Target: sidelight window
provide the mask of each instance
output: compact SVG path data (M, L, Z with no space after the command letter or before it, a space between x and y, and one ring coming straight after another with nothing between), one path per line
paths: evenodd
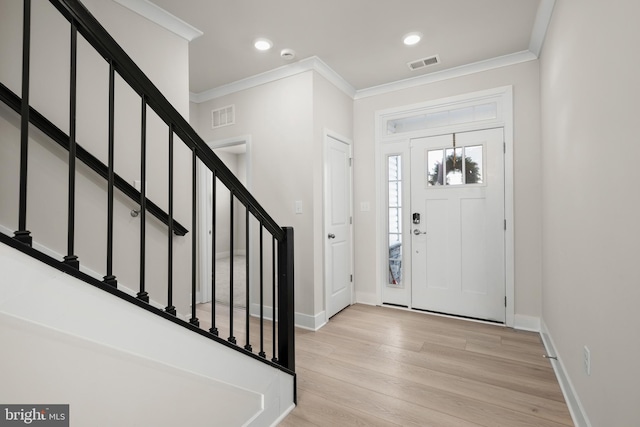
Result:
M388 159L388 243L388 284L394 286L400 286L402 279L402 216L403 212L402 201L402 157L399 155L390 155Z

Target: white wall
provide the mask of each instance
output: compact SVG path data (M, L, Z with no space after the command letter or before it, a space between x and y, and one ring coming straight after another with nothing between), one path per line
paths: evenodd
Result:
M632 0L605 2L590 0L579 2L557 0L551 24L541 57L541 70L543 149L542 154L543 217L543 317L562 363L592 426L636 426L640 418L637 391L640 369L637 359L640 352L638 306L640 295L637 267L638 253L640 193L636 187L635 173L640 153L637 122L640 64L636 50L640 35L637 19L640 14L640 4ZM582 363L584 345L591 350L591 377L585 374Z
M324 267L324 245L326 241L324 230L324 207L323 203L324 157L325 132L331 132L348 140L353 140L353 100L342 91L318 74L314 73L313 85L314 107L314 122L313 126L314 140L313 192L314 196L314 251L316 255L314 261L315 304L314 309L314 314L318 314L325 310Z
M519 64L371 97L356 99L354 108L355 136L354 158L355 190L355 239L357 243L355 273L357 296L360 301L376 303L380 283L387 278L375 277L380 268L372 268L378 260L375 250L376 236L380 232L375 221L381 221L375 208L376 199L375 152L375 112L386 109L509 85L513 85L514 111L515 272L515 316L541 317L541 221L540 217L541 187L539 176L540 167L539 80L538 61L533 61ZM370 202L371 210L367 212L359 211L360 202Z
M216 257L226 257L230 255L230 199L228 191L227 192L222 183L218 181L216 185ZM234 227L233 231L234 243L234 253L239 254L246 250L246 212L242 204L235 200L234 205ZM215 150L217 155L236 177L246 186L246 170L245 172L246 155L226 152L222 150Z
M201 136L207 141L223 140L244 135L251 135L251 162L252 192L257 199L281 226L293 226L295 242L295 299L296 321L299 325L316 329L324 320L323 223L323 145L325 129L352 138L352 100L316 72L309 71L293 76L192 106L192 110L195 114L192 120ZM211 111L231 104L235 105L236 121L234 125L211 130ZM294 214L295 201L302 201L303 214Z
M87 0L83 2L183 115L188 118L188 45L187 41L111 1ZM68 134L69 88L69 25L48 2L32 2L31 104ZM67 153L35 131L31 131L29 153L29 189L27 226L35 241L62 255L66 254L67 208ZM108 108L108 64L92 50L83 38L79 36L77 141L106 164L107 160ZM77 166L76 235L76 251L83 269L89 269L101 276L105 274L106 234L106 183L78 161ZM115 171L131 184L140 178L140 99L117 78L116 82ZM0 124L0 172L3 185L0 189L0 225L17 230L19 132L16 128L18 115L4 110ZM120 284L137 289L138 283L138 259L139 218L133 219L128 213L138 205L116 192L114 232L114 272ZM2 1L0 7L0 80L20 96L21 82L21 42L22 2ZM150 112L148 131L148 197L167 211L167 128ZM148 215L147 284L153 300L166 303L166 227ZM190 153L175 139L175 189L175 218L190 229ZM175 240L175 260L174 275L176 286L189 286L190 234ZM175 293L174 305L184 313L189 308L189 291Z
M198 132L205 141L215 141L251 134L251 161L252 192L258 201L280 226L293 226L295 235L295 297L296 311L311 315L314 311L314 284L313 267L314 263L313 240L313 175L308 172L313 166L313 117L312 72L308 72L202 103L195 108L197 115L194 123L199 124ZM230 105L235 104L235 124L215 129L211 129L211 110ZM294 214L295 200L303 201L303 213L299 215Z

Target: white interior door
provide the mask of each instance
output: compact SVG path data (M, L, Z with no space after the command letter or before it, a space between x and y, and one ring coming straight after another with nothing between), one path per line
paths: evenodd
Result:
M331 317L352 303L351 261L352 251L351 218L351 146L332 137L327 135L325 151L325 278L327 317Z
M501 322L505 322L505 242L503 129L491 129L456 134L454 147L454 135L448 135L415 139L411 142L411 174L412 304L413 308Z

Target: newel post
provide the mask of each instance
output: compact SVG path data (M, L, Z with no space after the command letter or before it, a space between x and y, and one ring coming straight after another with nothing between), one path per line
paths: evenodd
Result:
M277 304L278 310L278 353L279 363L290 370L295 372L295 345L294 341L295 337L294 306L294 231L292 227L282 227L285 234L284 239L278 243L278 300Z

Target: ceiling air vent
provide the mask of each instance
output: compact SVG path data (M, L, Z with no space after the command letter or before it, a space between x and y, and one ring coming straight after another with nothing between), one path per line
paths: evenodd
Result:
M423 68L434 65L439 64L440 62L438 55L435 55L430 57L421 59L407 63L408 66L410 70L414 71Z
M211 111L212 119L212 128L216 128L224 126L231 125L235 123L235 106L231 105L218 109Z

